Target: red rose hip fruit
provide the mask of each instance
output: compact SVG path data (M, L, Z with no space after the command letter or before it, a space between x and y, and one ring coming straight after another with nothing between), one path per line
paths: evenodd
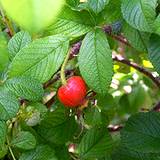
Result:
M68 107L76 107L82 104L83 103L87 92L86 85L83 79L79 76L74 76L72 77L67 80L67 84L62 86L58 89L58 97L61 103Z

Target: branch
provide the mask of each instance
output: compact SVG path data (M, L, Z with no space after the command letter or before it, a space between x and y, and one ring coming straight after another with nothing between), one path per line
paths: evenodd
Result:
M70 59L71 59L75 57L76 57L79 52L82 42L83 41L80 41L72 45L70 52Z
M129 47L132 47L127 40L127 39L120 35L110 35L112 38L124 44Z
M44 104L48 107L46 108L49 108L54 104L55 100L55 96L53 96L49 101Z
M160 112L160 102L159 102L153 107L152 111Z
M52 85L53 83L57 82L60 78L60 74L58 74L60 73L56 74L56 76L55 76L48 81L43 85L44 90L45 89Z
M148 77L160 88L160 81L158 77L156 77L150 72L141 66L140 67L137 63L133 62L130 61L126 59L120 55L112 55L113 60L121 63L125 64L134 68L138 71L142 73Z
M46 89L47 88L59 80L60 80L60 73L58 73L60 72L56 73L56 75L51 79L45 83L44 82L43 88ZM76 71L74 69L70 69L69 71L69 69L65 71L66 76L70 76L74 75L74 71Z
M106 25L102 27L104 32L109 36L118 41L126 45L127 46L132 47L129 43L126 38L119 34L120 35L115 35L111 32L113 32L112 26L110 25Z

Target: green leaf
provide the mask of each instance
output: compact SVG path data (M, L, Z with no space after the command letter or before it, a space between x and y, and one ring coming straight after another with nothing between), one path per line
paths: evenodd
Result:
M44 104L36 102L31 102L33 103L28 103L30 104L26 107L26 111L30 112L33 111L31 112L36 111L37 111L41 113L41 114L45 114L48 110L46 106Z
M121 160L160 160L160 155L153 154L149 154L138 152L131 150L130 150L124 146L122 145L120 145L115 151L112 156L112 160L118 160L116 159Z
M22 31L20 32L19 32L12 37L8 44L8 49L10 54L10 58L13 59L19 51L30 43L31 43L32 39L31 41L31 37L28 32Z
M0 148L0 157L2 160L4 156L8 153L8 149L7 146L3 145L5 146L2 148Z
M22 98L25 99L33 101L36 101L41 100L44 93L42 84L41 84L36 80L29 77L16 77L11 79L10 79L5 82L4 85L9 91L13 93L17 96Z
M30 103L26 108L26 110L25 110L30 116L25 119L27 120L25 120L27 125L30 126L35 126L40 123L42 119L44 119L45 116L47 112L48 111L46 106L40 103Z
M17 0L0 0L1 4L5 10L9 17L10 17L21 27L33 33L34 32L38 32L40 31L49 25L54 21L62 7L64 2L64 0L49 0L41 1L29 0L31 1L25 0L21 1Z
M149 112L147 113L140 113L135 115L130 118L129 119L126 125L122 131L121 133L122 143L124 145L128 148L138 152L145 153L160 153L159 146L160 148L160 129L159 125L160 121L160 113L153 112Z
M0 120L7 120L11 119L16 116L17 113L19 109L19 104L17 98L11 93L10 93L3 88L0 88Z
M87 3L88 3L88 7L95 13L97 14L101 12L109 2L109 0L88 0Z
M114 109L116 104L115 104L113 96L111 94L107 94L104 96L96 95L97 102L98 108L99 106L101 110L105 110L106 111Z
M122 17L121 10L121 1L119 0L120 1L114 0L110 0L109 3L105 8L99 15L98 18L100 22L100 23L105 24L111 24L123 19ZM114 7L114 11L113 9Z
M119 107L118 113L124 115L122 114L131 113L129 114L134 113L136 112L137 114L137 106L135 106L132 108L130 104L128 94L125 94L121 96L119 100L119 104L120 108Z
M54 24L47 28L46 33L50 35L60 34L65 35L71 38L75 38L83 35L90 31L92 28L93 24L91 16L86 11L82 11L80 12L71 10L69 7L65 7L62 12L58 18L58 20Z
M63 36L59 35L55 36L51 36L36 40L26 47L22 49L21 50L15 57L12 62L9 71L9 77L12 78L10 77L20 76L20 75L33 77L41 82L44 82L50 79L53 74L58 70L62 63L68 50L69 42L67 38Z
M108 121L106 121L107 123L105 125L109 123L110 121L111 120L112 120L115 114L117 103L116 105L115 100L111 94L107 94L104 96L98 95L98 93L95 97L97 101L97 105L99 109L100 108L103 119L104 118Z
M73 138L74 134L77 129L77 124L75 120L74 116L69 117L71 116L66 115L65 110L62 108L58 108L53 112L49 113L45 116L44 120L42 120L40 124L36 129L38 134L48 142L54 143L57 144L63 144L66 142L67 142Z
M0 121L0 151L3 150L3 149L5 145L7 132L7 126L5 122L4 121Z
M80 1L78 0L66 0L67 4L68 4L72 7L77 7L79 5Z
M129 94L125 94L122 96L121 96L119 101L120 107L118 112L124 114L128 113L129 114L137 113L144 105L146 101L146 92L142 86L140 85L138 85L132 88L132 92Z
M57 147L56 148L55 152L57 153L55 153L58 159L59 160L71 160L71 159L70 155L68 151L68 146L63 146L65 145Z
M133 111L133 112L141 108L141 106L142 108L144 104L146 99L146 92L144 88L140 85L138 85L132 88L132 92L128 95L128 99L131 107L132 108L131 111Z
M148 47L149 57L150 60L158 73L160 74L160 36L156 35L152 35L150 39Z
M95 127L95 128L90 129L83 137L78 147L78 152L80 155L80 159L96 158L100 158L106 156L112 150L113 144L111 137L108 132L106 127L102 128Z
M12 146L22 149L27 150L34 149L36 145L36 140L34 136L29 132L22 131L20 132L12 139L11 144Z
M157 0L149 0L151 1L145 0L131 0L133 1L127 0L122 0L122 7L121 5L122 13L124 18L127 22L128 23L133 27L141 31L148 32L152 32L153 28L153 24L156 16L156 12L155 11L157 4Z
M112 160L111 156L109 155L108 155L103 158L97 160Z
M4 71L5 67L6 68L9 61L9 56L7 48L7 42L8 44L7 39L2 31L1 33L0 31L0 73Z
M147 50L147 45L149 41L150 34L142 32L139 32L141 31L135 29L126 23L125 24L123 30L124 35L127 39L131 45L132 46L137 50L139 51L146 52Z
M91 107L93 108L87 108L87 109L84 116L85 123L88 125L94 126L98 126L102 125L106 126L108 122L108 119L106 114L104 114L106 113L102 111L95 107Z
M19 160L57 160L56 156L55 155L54 150L47 145L39 145L38 147L33 150L26 152L21 155Z
M154 23L155 33L159 35L160 35L160 14L159 14L156 19Z
M107 90L110 85L112 79L113 71L112 67L113 68L111 52L107 39L105 35L100 29L96 29L96 30L91 32L87 34L82 43L78 60L80 71L88 86L96 92L103 95L106 94Z
M0 158L3 158L7 153L7 148L5 144L6 140L7 132L7 126L5 122L4 121L0 121Z

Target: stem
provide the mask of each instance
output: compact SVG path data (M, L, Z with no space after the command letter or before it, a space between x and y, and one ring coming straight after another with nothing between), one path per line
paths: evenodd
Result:
M66 56L61 68L60 75L61 81L63 85L66 85L67 83L65 75L65 68L67 64L68 60L70 56L70 50L69 50Z
M12 150L10 146L10 143L8 137L7 138L7 142L10 153L13 159L13 160L17 160L16 159Z
M9 33L11 37L15 34L14 29L12 25L10 20L8 20L8 19L5 15L1 7L0 10L3 20L7 27L9 31Z
M119 35L110 35L112 38L124 44L129 47L132 47L127 40L123 37Z

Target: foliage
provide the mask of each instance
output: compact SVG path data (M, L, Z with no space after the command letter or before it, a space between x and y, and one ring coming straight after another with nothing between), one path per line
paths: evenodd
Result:
M160 160L160 101L160 80L159 76L160 72L160 2L156 0L85 0L81 1L77 0L61 0L53 1L49 0L40 2L35 0L24 1L12 0L0 0L1 5L0 24L0 159L18 160L118 160ZM83 78L87 86L87 94L83 103L75 108L69 108L60 103L56 93L65 80L73 75L80 76Z

